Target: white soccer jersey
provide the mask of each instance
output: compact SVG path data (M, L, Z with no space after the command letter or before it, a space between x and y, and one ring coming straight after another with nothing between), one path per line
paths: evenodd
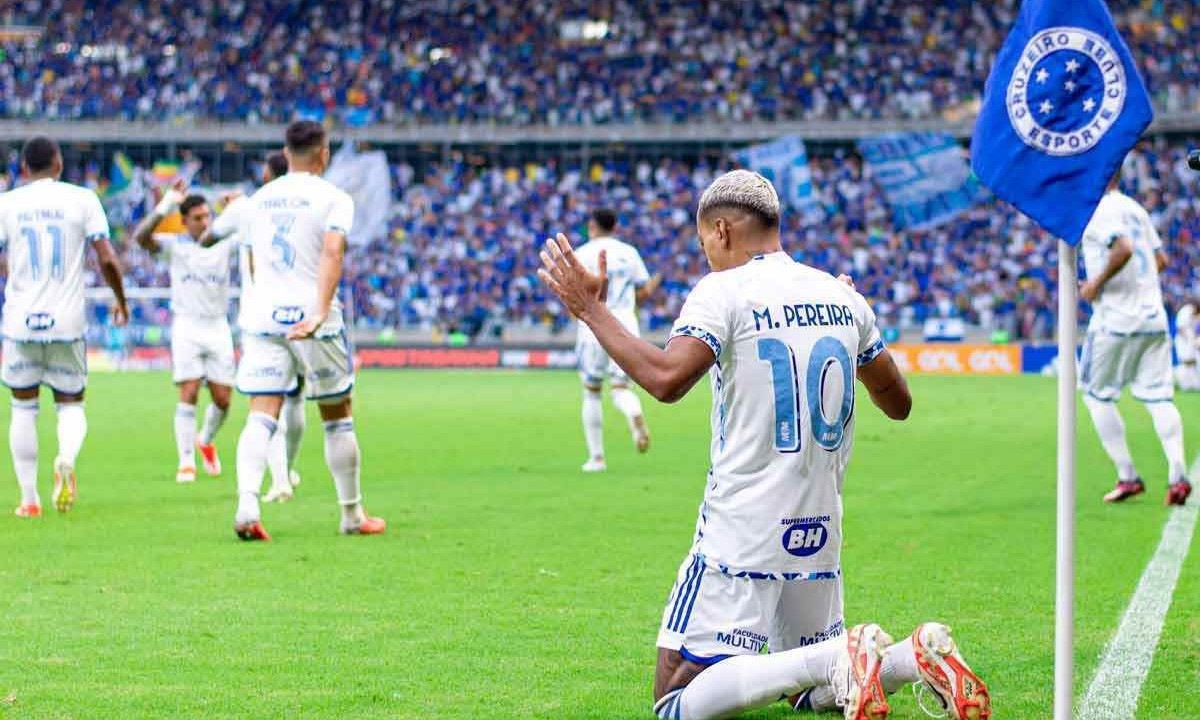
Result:
M591 240L576 250L576 255L582 264L592 272L598 272L600 251L605 250L609 282L606 304L619 321L634 334L638 334L636 290L648 282L649 273L639 252L634 246L612 237L600 237ZM579 340L592 340L594 337L586 325L579 323Z
M1088 278L1098 277L1107 264L1113 242L1119 237L1126 237L1133 246L1133 256L1125 266L1106 283L1095 303L1089 331L1120 335L1166 332L1167 322L1155 254L1162 246L1160 238L1147 212L1133 199L1117 191L1110 191L1102 199L1084 232L1082 249Z
M238 326L243 325L243 318L253 287L253 274L251 270L251 252L247 236L247 228L253 209L251 197L239 196L231 201L214 221L211 230L212 235L218 239L225 239L235 235L238 252L238 261L240 280L240 297L238 317Z
M92 190L49 179L33 182L0 196L0 241L7 247L8 275L3 312L3 333L6 338L21 341L69 341L81 339L85 331L84 273L86 251L89 242L109 239L109 226L99 199Z
M201 246L187 233L174 234L155 234L155 240L160 244L162 255L168 259L171 288L171 308L175 317L214 318L227 318L229 304L230 264L233 245L222 243L206 248Z
M796 262L782 252L758 257L741 267L705 276L689 294L671 336L691 336L708 344L718 360L710 372L713 394L711 468L698 523L695 549L709 565L733 575L787 579L836 577L840 572L842 482L853 444L856 369L884 351L874 314L863 297L833 276Z
M350 196L327 181L310 173L292 172L263 186L253 196L245 238L252 250L255 264L254 290L241 318L246 330L261 334L282 335L312 312L317 302L318 271L325 232L332 231L348 234L352 228L354 205ZM328 318L318 332L319 337L339 334L343 328L342 307L335 295Z

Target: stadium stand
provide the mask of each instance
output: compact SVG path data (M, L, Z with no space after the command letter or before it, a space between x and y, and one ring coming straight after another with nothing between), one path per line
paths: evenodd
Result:
M775 0L735 3L617 0L596 16L589 1L480 3L470 1L302 3L275 0L173 4L119 0L18 0L0 14L7 31L0 39L0 116L13 118L194 120L285 122L299 115L350 123L605 124L644 122L922 118L958 113L978 98L991 60L1015 14L1016 0L983 3L957 0L922 5L896 0L824 0L803 3ZM1162 110L1194 110L1198 107L1200 18L1189 0L1114 0L1110 4L1142 65L1151 92Z

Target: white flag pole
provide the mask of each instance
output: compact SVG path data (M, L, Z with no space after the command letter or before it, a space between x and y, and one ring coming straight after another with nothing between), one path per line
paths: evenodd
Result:
M1057 545L1055 617L1055 693L1054 720L1071 720L1073 709L1073 665L1076 463L1076 353L1078 329L1077 310L1078 271L1077 266L1077 248L1059 240L1058 290L1058 366L1057 501Z

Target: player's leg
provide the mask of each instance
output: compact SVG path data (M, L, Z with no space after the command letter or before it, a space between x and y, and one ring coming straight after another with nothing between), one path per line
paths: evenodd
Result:
M583 472L598 472L606 470L606 465L603 441L603 413L602 394L603 382L607 364L607 358L597 342L580 341L577 345L579 368L583 389L581 419L589 458L582 467Z
M1191 485L1187 477L1182 420L1174 400L1174 386L1172 379L1170 348L1166 334L1141 339L1142 349L1137 360L1138 364L1131 390L1135 398L1142 402L1151 416L1155 430L1159 437L1169 467L1167 504L1184 504L1191 490Z
M779 603L771 629L769 644L771 652L787 651L845 635L842 583L840 578L785 583L781 588ZM834 710L839 706L833 685L817 685L787 700L795 710L820 712Z
M273 439L269 454L269 466L272 482L271 487L264 499L267 502L284 502L294 497L295 488L300 484L300 476L295 467L295 461L305 429L306 422L302 378L297 391L286 396L280 418L280 427Z
M176 481L182 483L193 482L196 476L195 458L196 408L201 380L197 379L176 380L179 394L174 421L174 429L178 458ZM176 368L181 366L176 362Z
M630 388L628 377L615 363L610 362L609 373L612 399L614 404L626 419L635 445L638 451L643 453L649 450L650 436L639 398Z
M306 428L306 420L305 397L303 391L303 378L298 378L298 390L285 398L284 411L286 423L286 437L287 461L289 473L289 482L294 487L300 483L300 477L296 469L296 461Z
M87 433L87 424L84 403L87 375L85 342L81 340L71 343L48 343L46 349L45 383L53 390L56 403L58 451L54 463L54 500L56 508L64 513L72 507L77 497L77 484L76 469L77 459Z
M211 401L206 410L202 427L197 443L197 449L200 451L206 473L213 477L221 474L221 464L214 438L226 419L231 401L232 391L231 385L215 382L210 379L208 385Z
M239 437L236 462L237 470L238 504L235 516L235 533L244 540L268 540L269 536L261 524L261 512L258 500L271 439L277 429L277 421L284 396L294 388L297 363L285 339L281 337L265 337L246 334L243 339L243 357L237 372L238 391L250 397L250 405L247 421Z
M214 439L227 417L232 394L232 386L236 380L236 373L232 335L227 323L222 321L204 331L204 351L202 355L204 370L212 402L206 409L205 415L197 446L201 454L206 472L211 476L221 475L221 465Z
M369 516L363 507L360 481L361 469L361 453L352 413L351 391L354 383L353 362L348 342L344 335L300 341L293 344L306 369L305 382L309 398L317 402L323 423L325 460L333 478L341 511L340 529L343 534L380 534L386 530L386 522L381 518Z
M659 636L654 688L654 712L658 717L697 720L730 717L740 712L762 707L817 685L833 684L837 668L846 666L848 645L842 636L784 652L760 654L783 583L775 581L732 578L704 566L703 560L692 556L684 562L664 612ZM877 683L879 655L886 637L881 631L861 634L863 657L871 657L871 673Z
M1085 340L1079 375L1083 399L1103 447L1116 467L1117 475L1116 486L1103 498L1107 502L1119 502L1144 491L1144 484L1137 473L1127 444L1125 426L1116 404L1124 385L1128 383L1129 365L1127 358L1130 349L1125 338L1090 333Z
M37 419L39 408L38 396L44 368L44 346L5 339L3 343L0 377L12 392L12 407L9 432L10 449L15 474L20 490L20 502L14 513L20 517L36 517L41 515L41 506L37 483L38 450Z

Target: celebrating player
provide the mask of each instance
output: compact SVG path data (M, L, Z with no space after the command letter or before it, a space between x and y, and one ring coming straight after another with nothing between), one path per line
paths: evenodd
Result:
M262 524L258 497L270 445L285 396L298 388L297 375L304 375L306 396L318 402L325 429L325 458L334 480L341 509L342 534L380 534L387 528L384 519L367 516L360 501L360 452L351 414L351 392L354 381L353 362L336 293L342 275L347 236L353 222L353 199L320 176L330 160L329 142L321 124L310 121L296 121L286 131L287 174L263 186L253 197L246 233L255 259L253 292L243 314L243 356L238 371L238 391L250 396L250 415L239 439L237 466L239 502L235 516L235 533L244 540L269 540Z
M171 347L173 379L179 390L174 426L178 458L176 481L182 483L193 482L196 476L195 450L199 449L206 473L214 477L222 472L214 439L227 416L235 374L232 334L228 321L231 246L203 247L198 243L212 224L212 214L205 197L195 194L184 196L182 182L166 190L156 208L133 230L133 238L145 250L169 259L172 316ZM177 207L180 211L185 229L184 233L155 233L154 229ZM196 438L196 406L201 386L207 383L212 402L207 407L200 435Z
M285 397L276 433L272 438L268 454L268 465L272 481L271 488L263 499L267 502L283 502L291 499L301 479L295 468L295 461L306 426L305 412L301 386ZM243 326L244 311L249 304L254 282L254 262L246 231L253 205L248 197L238 196L230 202L214 222L211 231L212 238L223 239L239 233L239 265L241 281L241 297L238 325ZM262 181L264 185L287 173L287 160L282 152L272 152L267 156L263 171Z
M1103 497L1106 502L1120 502L1145 491L1144 482L1136 471L1126 440L1124 425L1116 404L1126 384L1150 413L1169 465L1167 504L1183 505L1191 491L1185 462L1182 419L1174 403L1174 385L1167 322L1158 272L1168 264L1161 240L1147 212L1136 201L1119 191L1119 173L1113 177L1083 235L1083 251L1087 280L1081 284L1080 295L1094 305L1081 360L1080 383L1086 404L1104 448L1116 466L1118 478L1115 487Z
M539 274L575 316L588 325L603 348L636 382L662 402L675 402L711 370L713 392L711 466L692 550L685 559L663 615L654 688L655 712L661 718L701 719L726 717L791 696L794 706L821 710L843 706L846 719L884 719L889 711L885 693L910 682L924 681L954 718L988 718L991 704L984 684L967 668L944 624L924 623L898 645L874 623L843 630L840 556L842 485L853 442L856 375L886 415L900 421L908 416L912 400L905 381L882 342L873 313L862 296L832 276L793 261L780 247L780 203L772 185L760 175L740 170L718 177L701 197L696 218L701 247L713 271L696 285L685 303L665 350L635 337L605 305L606 257L601 253L598 273L591 273L578 260L564 235L547 242Z
M606 467L603 439L602 385L605 377L610 378L612 402L626 418L636 447L641 452L648 451L650 438L639 398L628 388L628 378L618 365L613 363L586 325L580 323L576 347L584 390L583 397L582 420L589 458L582 468L586 472L604 471ZM608 264L609 291L607 298L608 307L632 335L639 335L636 306L652 293L661 282L661 275L650 276L642 259L636 248L612 236L617 220L615 212L605 207L592 212L588 225L589 241L576 251L577 258L592 272L597 271L599 254L604 251Z
M36 136L27 141L21 152L21 170L29 183L0 197L0 241L7 246L9 272L3 310L3 345L2 380L13 392L9 443L22 498L16 516L37 517L42 513L37 484L38 462L37 421L40 385L50 387L56 401L58 453L54 461L53 503L60 512L70 510L77 496L76 461L87 431L84 401L87 373L85 341L84 267L87 244L94 248L104 280L114 293L113 325L125 325L128 315L119 261L109 239L109 225L99 200L93 191L59 181L64 166L58 145L46 136Z

